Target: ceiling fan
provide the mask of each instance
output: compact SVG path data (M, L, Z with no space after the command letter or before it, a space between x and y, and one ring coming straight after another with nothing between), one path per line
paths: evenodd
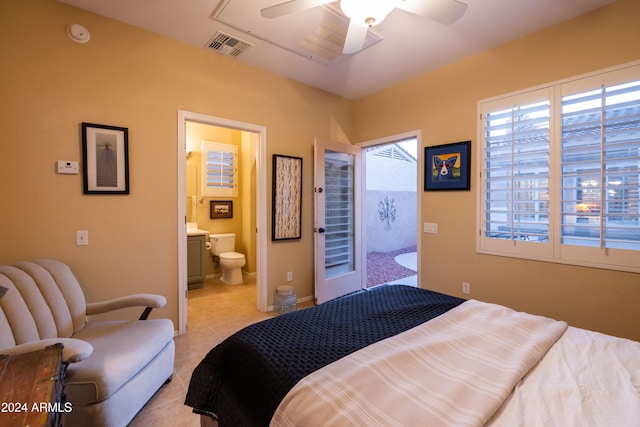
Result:
M340 7L342 11L350 20L343 51L344 55L356 53L362 49L369 28L382 22L387 15L396 8L449 25L461 18L468 5L457 0L340 0ZM261 9L261 15L266 18L275 18L330 3L337 0L291 0L276 5Z

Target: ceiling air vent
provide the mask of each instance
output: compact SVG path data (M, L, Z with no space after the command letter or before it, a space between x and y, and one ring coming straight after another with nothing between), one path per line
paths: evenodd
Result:
M223 32L218 31L207 44L207 48L215 51L221 54L234 57L238 56L249 47L253 45L252 44L229 35Z

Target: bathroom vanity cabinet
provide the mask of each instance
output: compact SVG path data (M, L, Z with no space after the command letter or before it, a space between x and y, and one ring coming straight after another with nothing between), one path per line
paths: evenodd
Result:
M187 255L188 289L195 289L204 286L205 274L205 258L206 254L205 235L189 235L187 238Z

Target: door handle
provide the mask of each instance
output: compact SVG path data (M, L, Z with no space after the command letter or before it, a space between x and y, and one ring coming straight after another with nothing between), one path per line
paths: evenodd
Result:
M321 234L325 232L326 231L325 228L319 227L321 228L314 228L314 232L315 231Z

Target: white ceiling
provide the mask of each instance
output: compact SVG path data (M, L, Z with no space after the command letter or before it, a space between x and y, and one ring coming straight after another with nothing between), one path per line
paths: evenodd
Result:
M260 17L260 9L280 3L286 0L58 0L65 3L151 31L199 47L206 48L214 35L219 31L251 44L236 60L270 71L347 98L355 99L461 59L580 15L613 2L615 0L463 0L468 6L463 18L449 26L396 9L383 22L369 30L368 47L354 55L339 55L334 59L325 59L297 46L299 41L308 36L322 24L346 28L348 21L341 15L338 2L274 19Z

